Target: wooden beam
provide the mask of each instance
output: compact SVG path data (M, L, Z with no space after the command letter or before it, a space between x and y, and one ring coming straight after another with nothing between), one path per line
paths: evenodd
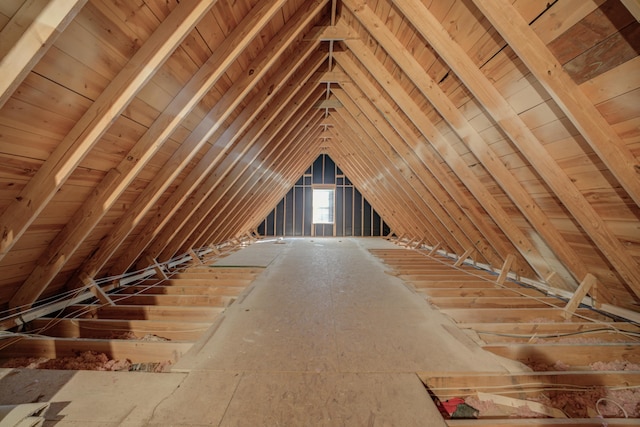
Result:
M102 304L114 306L115 304L113 301L95 281L90 277L84 275L79 278L85 286L91 291Z
M160 342L132 340L83 339L83 340L63 338L27 338L18 341L0 350L0 357L5 358L28 357L41 357L52 358L77 356L79 352L94 351L105 354L110 358L123 360L127 359L134 363L158 363L170 361L175 362L190 349L193 343L187 342Z
M475 323L484 322L493 323L497 322L514 323L522 322L527 323L543 318L549 321L558 321L562 322L566 321L561 308L537 308L515 309L498 309L494 308L488 309L460 309L453 308L449 309L442 309L441 312L448 315L458 323ZM577 316L573 318L583 321L583 317L595 320L611 320L604 316L599 314L589 309L577 309L575 313Z
M318 137L319 131L317 124L324 116L323 112L319 113L310 109L290 133L284 129L277 138L292 141L291 145L286 150L291 153L283 153L273 161L269 174L264 176L262 184L258 183L248 190L249 198L242 197L244 190L237 194L233 205L225 219L226 227L215 231L210 236L217 234L223 236L238 229L255 227L258 221L262 220L285 195L313 161L317 158L321 151L321 142ZM257 210L246 209L247 206L260 206Z
M124 305L108 306L86 305L71 305L61 312L61 316L71 316L81 318L112 319L129 320L160 320L167 321L172 320L194 322L212 322L224 311L224 307L211 307L163 306Z
M338 123L337 130L342 134L350 136L354 156L366 153L365 148L356 148L359 139L370 147L378 147L378 157L403 185L408 185L405 192L408 196L417 193L418 199L412 212L416 215L423 215L430 226L429 230L432 235L424 236L424 228L417 230L418 235L403 245L410 247L415 245L417 241L432 240L446 241L452 247L472 245L478 240L472 240L473 233L462 218L457 221L453 221L453 217L444 202L450 197L437 191L438 185L426 175L423 161L405 145L391 124L385 121L381 113L375 107L381 108L380 104L375 106L353 85L344 85L344 90L333 89L334 94L346 105L350 105L350 115L343 114L332 118ZM342 54L338 54L340 65L355 77L354 82L357 86L361 79L353 72L354 63L347 60ZM361 140L358 135L369 135L370 142ZM369 201L372 196L371 192L363 192ZM373 204L377 211L382 212L382 206ZM365 134L356 130L358 126L363 127ZM360 119L364 115L371 124ZM351 99L347 99L343 94L343 90ZM388 190L391 195L394 191L393 187ZM378 138L376 131L383 137ZM407 207L412 205L404 203ZM358 125L353 124L357 121Z
M515 289L517 288L477 288L473 287L453 288L421 288L419 291L430 297L511 297L523 295L538 297L544 297L545 294L535 289L527 288Z
M194 264L203 264L199 256L195 253L193 249L189 249L188 254L191 256L193 265Z
M333 118L337 121L351 118L349 122L342 123L341 133L354 132L350 129L360 125L368 137L367 141L357 137L361 134L356 131L351 143L361 146L352 154L361 156L369 151L375 160L381 163L383 170L399 184L388 188L388 182L381 181L379 185L386 185L390 196L400 196L399 205L411 210L413 216L422 223L412 236L426 237L432 241L441 241L454 250L473 244L445 210L421 180L420 175L424 166L413 162L411 156L405 153L406 157L398 154L398 148L403 144L394 129L384 118L369 97L374 93L368 93L366 88L357 88L362 82L362 76L358 74L356 64L348 58L345 52L336 52L335 57L342 68L351 75L356 85L344 85L342 89L333 90L334 95L340 100L350 112L350 116L342 115ZM376 173L371 171L369 176L376 177ZM364 194L367 199L372 198L371 194ZM431 235L424 235L427 229ZM413 244L413 238L406 245Z
M446 121L506 193L518 209L527 219L542 237L556 255L566 266L573 279L568 276L568 282L577 286L577 281L587 273L587 269L578 255L553 225L551 221L533 198L518 182L493 150L443 91L438 83L434 81L407 49L368 6L356 7L352 5L353 1L346 1L345 5L351 9L359 21L367 28L378 43L382 46ZM358 46L354 43L355 51L361 52L366 46Z
M267 84L248 103L251 107L245 110L222 132L216 133L212 138L216 141L198 164L181 183L164 205L170 207L163 210L163 216L154 217L145 225L140 238L133 241L111 270L117 274L126 271L160 232L187 199L219 164L225 151L233 145L270 98L274 96L301 62L309 57L318 43L302 43L294 54L283 63L282 56L285 51L317 13L327 4L329 0L308 0L267 45L248 67L254 73L247 73L224 95L227 102L227 113L232 111L238 102L264 77L266 72L278 63L279 71L271 79L271 84ZM151 250L148 251L157 255L157 251ZM220 118L219 123L225 122Z
M314 40L323 41L340 41L350 39L358 39L359 35L354 30L349 27L344 26L340 27L336 26L316 26L309 31L309 33L304 36L304 41L310 41Z
M475 249L476 248L470 247L460 256L454 264L454 267L458 267L462 265Z
M502 285L505 281L507 277L512 265L515 260L515 258L513 254L509 254L505 260L500 273L496 281L497 284Z
M239 222L234 218L230 218L236 208L234 206L247 200L247 196L255 196L255 186L261 182L265 182L273 170L273 160L285 154L286 148L295 146L295 139L288 139L277 137L292 131L297 132L305 126L300 122L312 108L313 102L318 99L323 89L313 84L306 83L297 94L298 99L290 98L291 92L286 97L287 101L294 103L286 110L286 104L278 105L265 115L266 121L260 126L254 128L245 137L255 142L245 156L246 164L235 164L229 174L208 199L195 214L197 218L196 223L203 224L199 227L190 227L191 231L180 236L182 247L193 244L199 245L203 242L232 239L241 230ZM180 248L177 241L171 243L176 249ZM259 198L257 204L265 203ZM245 205L242 209L249 209L249 205ZM223 229L228 231L221 235ZM298 152L296 148L291 152ZM305 76L311 75L304 72Z
M343 108L343 105L336 99L325 99L317 102L314 106L314 108L321 109L325 109L329 108L332 109L336 109Z
M16 199L9 205L0 218L0 260L4 257L57 192L103 134L143 86L213 5L216 1L204 0L180 3L128 62L126 67L116 76L67 135L27 184Z
M28 324L28 331L53 337L66 338L82 338L105 339L116 333L130 332L141 338L146 335L151 334L174 341L195 341L211 326L212 322L192 322L149 320L89 319L52 319L45 318L34 320Z
M392 224L395 229L401 232L399 237L393 242L397 245L404 245L408 235L412 235L416 233L425 234L431 239L436 239L431 235L431 231L416 223L416 216L408 213L415 211L413 205L409 208L392 212L389 207L397 205L398 201L393 199L398 195L390 191L387 183L376 182L375 178L376 174L371 172L371 166L364 163L361 157L366 153L361 147L367 144L364 140L355 145L359 138L363 138L367 133L357 122L349 120L353 125L354 129L349 129L343 116L346 112L340 116L332 117L337 123L344 122L340 134L335 136L339 143L332 147L329 153L336 163L350 178L353 183L370 203L374 203L375 209L379 212Z
M443 243L439 242L432 247L428 254L429 256L433 256L440 248L442 244Z
M290 103L288 112L285 105L279 106L275 111L285 108L269 126L263 129L258 141L246 158L250 165L244 165L236 169L240 175L233 178L233 184L227 187L216 197L211 200L212 204L203 219L209 226L204 229L198 229L187 238L196 244L200 242L231 238L246 227L251 227L256 224L242 224L238 216L243 214L236 211L240 203L244 205L242 213L251 206L247 200L252 200L259 206L268 209L263 198L256 197L261 183L266 185L279 167L273 166L277 158L299 152L298 140L293 134L304 131L311 131L310 127L305 122L305 118L312 116L313 104L323 89L307 81L302 91L298 92L298 99L288 98ZM286 138L286 134L291 134L291 138ZM287 149L291 149L291 153L287 153ZM276 172L275 176L282 176Z
M448 140L424 114L422 110L393 77L381 66L371 68L372 75L401 109L409 117L458 177L487 211L495 222L541 278L550 270L543 257L529 239L514 222L511 217L501 206L483 184L479 182L474 172L469 169L466 163L452 147ZM351 69L348 65L348 59L336 52L336 57L341 65L346 66L339 61L345 62L350 74L374 105L384 102L384 97L379 95L374 86L364 78L358 78L358 69ZM420 153L428 154L428 150L420 149Z
M483 349L498 355L527 364L546 364L552 367L557 361L573 366L583 367L598 362L626 361L632 363L640 363L640 345L628 343L604 343L599 345L587 344L496 344L482 346Z
M280 138L288 139L292 141L291 145L286 149L289 153L285 152L273 160L270 168L271 172L263 176L261 184L259 179L256 183L246 182L243 189L234 197L224 215L225 219L222 226L210 231L210 236L218 236L222 238L238 229L255 226L258 221L264 218L273 207L285 194L321 152L316 123L324 117L324 113L310 110L297 126L304 125L300 131L281 134ZM247 209L248 205L261 207L255 210ZM249 193L249 197L242 196Z
M399 170L404 166L396 165L379 151L379 147L375 140L383 141L390 137L390 130L383 127L378 128L373 120L373 108L355 94L348 94L334 89L334 93L345 105L345 112L332 118L340 126L340 134L333 132L339 143L330 154L338 162L365 197L378 212L385 212L388 206L404 206L404 210L398 210L391 217L385 215L388 220L399 219L407 229L406 237L396 243L406 247L417 238L408 236L425 236L430 240L451 238L443 225L437 220L415 188L410 185L405 174L408 174L405 167L404 174ZM380 180L376 178L381 171L388 179ZM333 155L334 151L342 153L342 158Z
M278 121L271 122L268 126L250 138L258 138L247 155L249 165L236 164L224 180L195 214L195 222L202 225L198 227L191 227L189 234L185 233L180 239L184 246L210 241L222 241L233 238L242 229L239 220L231 217L239 204L245 204L242 210L249 209L248 198L252 198L256 204L260 205L266 202L257 196L255 187L261 183L266 183L273 170L273 163L277 158L299 152L297 148L292 149L290 153L286 153L287 147L295 147L295 139L278 138L281 132L298 131L300 127L305 127L299 122L311 108L313 103L322 92L323 88L306 85L303 91L299 92L301 106L297 109L293 107L287 114L282 114ZM177 242L172 243L177 249ZM284 126L288 122L290 126Z
M623 4L636 19L639 23L640 21L640 0L620 0Z
M319 131L316 125L323 113L312 109L312 101L323 92L323 88L316 88L316 92L304 104L289 121L290 125L279 130L276 135L268 136L270 148L262 153L254 163L256 167L244 170L243 174L222 197L216 199L214 207L208 212L204 222L210 224L203 233L195 233L188 239L192 241L205 240L224 240L241 230L253 227L258 220L250 219L256 216L264 218L259 212L269 211L288 189L290 184L302 174L302 168L306 167L313 159L308 158L306 152L311 152L311 156L317 157L317 150L313 148L307 149L299 134L317 135ZM305 166L298 166L301 162Z
M563 111L633 200L640 206L640 164L633 153L618 134L591 102L585 94L564 70L562 66L540 38L508 0L473 0L475 4L516 53ZM640 7L636 0L636 13ZM640 287L640 283L635 282L636 286Z
M222 75L260 28L277 9L277 3L267 10L260 8L249 15L218 48L153 123L115 170L111 170L107 176L52 242L39 259L36 266L19 291L13 298L15 303L28 304L27 297L33 300L35 291L42 292L94 228L162 145L200 100ZM141 212L148 210L171 182L197 153L199 149L218 128L243 98L250 91L276 60L277 56L271 57L272 50L267 49L252 64L253 74L248 73L231 87L223 97L173 154L167 164L145 189L136 201L134 210L116 225L125 231L112 230L103 248L119 236L132 227L130 219L135 217L142 218ZM202 177L203 170L199 169L188 175L178 190L193 189ZM215 145L203 160L210 169L225 148ZM165 204L170 210L162 216L170 216L179 206L181 193L176 190ZM136 242L151 240L144 232ZM128 265L116 274L124 273ZM96 273L86 270L91 275ZM138 161L132 162L131 157Z
M27 0L5 26L0 33L0 77L0 109L4 105L31 70L36 63L40 60L62 32L84 6L87 0Z
M149 256L147 257L146 258L146 262L148 266L152 266L156 273L156 275L159 279L163 280L167 280L168 278L164 269L158 262L155 258Z
M584 297L591 291L595 291L597 281L596 277L590 274L587 274L583 281L580 284L578 288L574 293L570 300L566 303L564 315L566 319L570 319L573 315L581 303Z
M219 186L220 182L220 175L224 176L234 170L234 178L236 179L251 165L248 159L255 158L265 147L256 143L265 131L270 134L277 132L295 112L293 109L279 116L278 114L283 111L289 101L297 94L304 101L317 89L317 85L290 85L287 90L281 93L269 103L274 107L261 114L264 119L259 120L243 135L241 143L247 150L243 156L247 163L237 164L238 156L234 155L229 156L230 164L225 166L229 169L216 176L212 176L213 187L209 187L207 193L207 199L201 200L198 208L185 212L185 216L190 216L189 222L184 224L180 230L166 229L167 233L171 233L171 239L163 238L163 232L156 238L156 242L160 242L163 248L160 254L160 259L168 259L176 253L196 229L215 203L215 197L221 197L226 189ZM326 54L320 53L321 56L316 57L319 61L306 63L304 72L300 76L303 82L315 71L314 66L318 65L326 58ZM194 220L194 216L198 216L198 220ZM316 98L310 102L316 102ZM211 195L215 195L213 200Z
M92 277L96 275L114 254L121 244L140 222L166 189L232 112L252 87L246 80L241 79L239 84L233 86L207 114L175 152L149 185L141 192L125 216L121 217L115 226L101 241L99 247L82 265L79 270ZM211 88L277 12L286 0L277 0L270 3L259 3L251 11L223 42L209 59L212 69L206 73L206 84L201 84L201 68L187 85L197 87L197 96L185 87L165 111L159 120L168 119L177 126L205 94ZM178 115L165 117L167 110L172 111L174 101L181 111ZM165 127L162 132L168 137L172 134Z
M310 120L307 126L309 131L305 136L291 138L293 146L285 149L291 153L285 152L272 162L271 173L265 175L262 184L259 180L255 184L246 183L243 190L237 194L226 211L222 227L218 227L210 232L210 236L225 236L237 229L254 226L260 219L264 218L277 202L282 198L295 182L318 156L321 152L320 141L316 136L312 124L324 116L322 112L314 114L310 111L307 116ZM254 211L246 208L250 206L261 206L261 209ZM248 198L243 196L245 188L253 196Z
M640 267L620 241L567 175L533 134L489 80L475 64L465 51L451 38L448 32L442 25L419 0L394 0L394 4L398 7L451 68L466 86L483 105L487 111L551 189L607 258L636 295L640 297Z
M113 296L114 305L137 306L161 306L165 307L174 306L199 307L227 307L236 300L234 296L216 295L178 295L156 294L119 294Z
M514 292L514 296L501 296L495 297L485 296L479 297L475 296L455 297L435 297L427 294L427 300L436 306L443 309L448 308L460 309L467 308L537 308L560 307L564 305L564 301L553 297L542 297L538 296L534 298L526 296L518 296Z
M318 52L312 54L313 44L302 45L297 59L306 60L305 64L300 70L300 74L293 77L295 72L301 64L297 61L290 61L283 65L280 73L276 74L272 83L275 90L271 91L271 85L267 85L253 98L249 108L245 109L221 137L220 142L226 145L236 143L234 153L239 154L244 153L251 148L256 141L261 131L276 118L275 111L281 111L288 99L293 96L308 76L312 74L326 58L326 53ZM189 223L190 219L217 187L222 177L240 160L240 156L234 155L225 158L219 165L209 172L208 176L183 204L183 205L165 225L155 231L157 235L145 251L147 255L158 256L185 227L193 227ZM122 264L118 263L116 272L124 269L133 262L138 255L137 248L131 250L123 257ZM270 103L277 107L271 110L265 111ZM256 117L263 117L262 120L254 121ZM284 85L288 82L292 83L291 87Z
M122 287L119 291L117 295L132 294L172 295L188 295L195 296L199 295L222 296L238 296L247 286L223 286L213 285L210 283L193 286L181 285L177 285L174 283L168 285L163 282L162 285L153 286L137 285ZM202 282L207 282L203 280Z

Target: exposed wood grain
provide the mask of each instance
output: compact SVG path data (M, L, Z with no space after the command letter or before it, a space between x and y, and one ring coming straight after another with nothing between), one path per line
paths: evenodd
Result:
M59 35L74 18L88 0L56 0L52 1L36 0L29 0L24 3L7 24L3 26L0 36L0 73L3 77L0 81L0 109Z
M465 52L445 34L444 30L425 8L412 2L410 5L406 4L399 5L412 20L413 24L421 29L421 33L438 51L447 61L475 95L484 105L505 132L554 191L593 240L597 242L609 260L635 291L640 294L640 276L636 261L632 259L617 238L574 186L566 174L548 154L544 149L537 149L539 142L484 75L473 65ZM634 157L622 155L626 149L614 145L608 145L610 153L625 159L615 164L628 164ZM627 167L626 170L631 177L626 184L640 184L635 172ZM566 90L584 95L572 82L563 81ZM588 126L596 126L593 120L599 121L588 113L584 120L578 120L576 125L589 121ZM520 37L513 47L520 47L524 44L529 45L530 38ZM490 7L485 3L480 9L488 13L487 8L497 14L497 7L493 3ZM603 129L593 130L600 135L610 128L606 123ZM523 22L522 29L527 34L533 31ZM507 25L510 17L500 17L500 23ZM619 139L616 135L607 134L604 140ZM526 51L537 59L540 52ZM540 79L549 79L541 73L535 72ZM562 80L559 72L554 84ZM584 104L576 107L582 111ZM509 6L511 13L517 13ZM541 60L536 66L543 65ZM549 52L544 46L543 52ZM597 117L602 118L596 110Z
M21 194L4 212L0 218L2 226L2 239L0 243L0 258L6 254L55 194L103 133L157 68L165 60L211 5L210 2L200 1L187 4L178 8L174 12L136 53L127 67L116 77L73 128L29 182Z

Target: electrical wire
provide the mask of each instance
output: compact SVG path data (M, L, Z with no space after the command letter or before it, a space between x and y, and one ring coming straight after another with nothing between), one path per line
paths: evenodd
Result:
M426 257L436 261L443 265L447 266L486 282L490 283L499 288L509 290L521 296L532 299L555 309L563 310L563 307L559 307L552 304L547 301L543 300L538 297L527 295L519 291L515 288L511 288L490 280L483 276L477 275L471 272L466 271L459 267L446 263L442 260L432 256L428 252L417 249L413 250ZM610 322L606 322L588 317L584 315L575 312L571 312L572 315L586 321L598 324L610 329L621 335L630 336L634 338L637 337L634 335L629 335L628 331L624 331L617 328ZM530 285L529 289L532 288L542 292L543 291ZM557 296L556 296L552 296L562 301L567 301ZM635 322L627 320L630 323L640 326ZM516 282L521 286L525 287L523 284Z

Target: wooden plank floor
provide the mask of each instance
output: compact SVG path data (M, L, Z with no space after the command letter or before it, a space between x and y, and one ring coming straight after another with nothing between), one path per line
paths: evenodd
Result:
M420 371L452 373L464 372L487 373L518 371L523 365L494 355L459 333L450 319L429 306L422 296L406 286L399 278L385 273L386 268L367 250L394 247L391 243L378 239L287 239L286 244L258 243L241 250L221 261L236 266L264 265L269 267L216 320L214 324L169 373L85 372L76 376L42 371L35 385L33 371L0 372L0 403L32 400L41 395L53 402L61 402L48 423L57 427L87 425L109 426L268 425L416 425L441 426L445 423L416 373ZM137 387L130 387L132 377L154 389L143 396ZM109 407L112 411L89 411L92 406Z
M599 397L615 403L620 395L612 395L620 390L627 394L621 402L628 407L619 416L629 413L635 414L640 394L633 394L640 385L640 328L636 323L620 321L590 309L578 308L572 314L566 311L567 301L546 295L540 291L509 280L499 284L497 273L480 270L466 263L455 268L453 260L420 249L371 250L390 267L388 274L402 278L436 308L456 322L457 326L484 349L506 358L522 362L538 372L521 374L419 373L421 378L432 394L442 401L452 398L464 398L482 408L479 420L447 420L447 425L454 426L593 425L601 425L602 419L593 419L593 414L597 414ZM555 398L554 392L570 396L564 400L557 399L553 419L527 419L505 403L514 396L538 402ZM609 426L638 425L638 419L614 418L616 408L606 419ZM528 404L523 400L519 400L512 405ZM544 384L555 381L550 387Z

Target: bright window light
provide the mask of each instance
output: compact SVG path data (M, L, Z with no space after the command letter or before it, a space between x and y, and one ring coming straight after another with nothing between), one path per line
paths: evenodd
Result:
M334 224L334 189L313 189L313 224Z

